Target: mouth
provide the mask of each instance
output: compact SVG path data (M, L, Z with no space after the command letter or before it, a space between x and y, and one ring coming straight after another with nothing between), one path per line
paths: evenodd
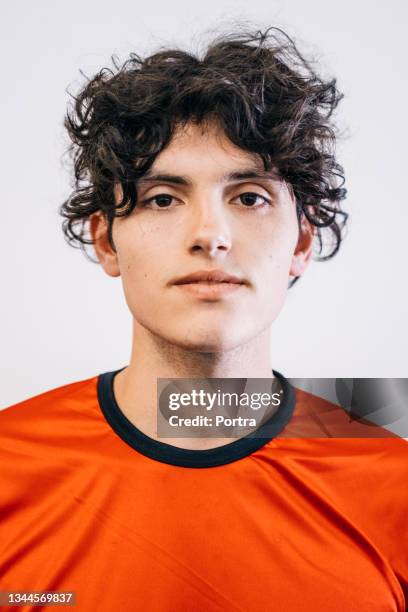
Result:
M209 281L202 280L198 281L192 281L174 285L183 291L188 293L196 297L209 300L214 301L226 296L231 295L237 292L245 286L244 283L221 281Z
M203 270L198 270L187 275L179 278L172 282L176 284L181 284L197 282L215 282L242 283L243 279L239 278L238 276L232 275L221 269L213 269L211 270L205 269Z
M226 298L230 296L239 294L247 284L246 280L221 269L202 269L194 272L173 281L174 286L196 298L210 301L214 301Z

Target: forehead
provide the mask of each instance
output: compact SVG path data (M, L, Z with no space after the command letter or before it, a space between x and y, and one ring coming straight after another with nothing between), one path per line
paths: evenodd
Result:
M189 123L183 126L178 126L171 140L156 158L150 171L164 170L181 171L185 173L189 168L191 172L203 171L207 168L219 169L222 174L228 169L251 168L255 170L263 170L263 163L259 155L244 150L237 146L228 139L221 127L212 121L201 124Z

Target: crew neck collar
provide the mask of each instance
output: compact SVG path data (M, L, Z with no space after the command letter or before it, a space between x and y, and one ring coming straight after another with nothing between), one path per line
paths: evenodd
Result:
M272 417L254 432L227 444L210 449L201 450L185 449L159 441L146 435L131 422L122 411L116 401L113 388L113 378L127 366L120 369L99 374L97 381L97 394L100 408L106 420L118 436L136 451L154 460L176 466L198 468L221 466L238 460L250 455L270 441L280 433L289 422L294 411L296 400L294 389L287 379L277 371L272 370L273 374L279 381L283 391L283 399L278 409Z

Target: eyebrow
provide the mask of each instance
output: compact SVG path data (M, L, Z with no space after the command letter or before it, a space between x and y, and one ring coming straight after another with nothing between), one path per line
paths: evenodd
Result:
M150 183L169 183L186 186L192 186L192 181L188 177L180 175L176 175L168 173L152 173L148 172L140 178L138 182L139 184ZM228 182L252 179L273 180L273 177L271 173L263 170L249 169L244 169L240 171L229 172L223 175L220 180L222 182Z

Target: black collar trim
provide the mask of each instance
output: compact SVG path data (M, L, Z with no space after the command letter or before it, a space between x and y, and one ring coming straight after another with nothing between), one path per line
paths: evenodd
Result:
M140 430L126 417L117 404L113 390L113 380L115 375L127 367L126 366L117 370L103 373L98 376L97 392L100 408L106 420L121 439L137 451L146 456L157 461L181 467L214 467L224 465L238 460L250 455L266 444L280 433L289 422L295 408L296 400L294 389L287 379L277 371L272 370L274 375L278 378L283 390L283 399L277 412L255 432L225 445L210 449L202 450L185 449L161 442L146 435Z

